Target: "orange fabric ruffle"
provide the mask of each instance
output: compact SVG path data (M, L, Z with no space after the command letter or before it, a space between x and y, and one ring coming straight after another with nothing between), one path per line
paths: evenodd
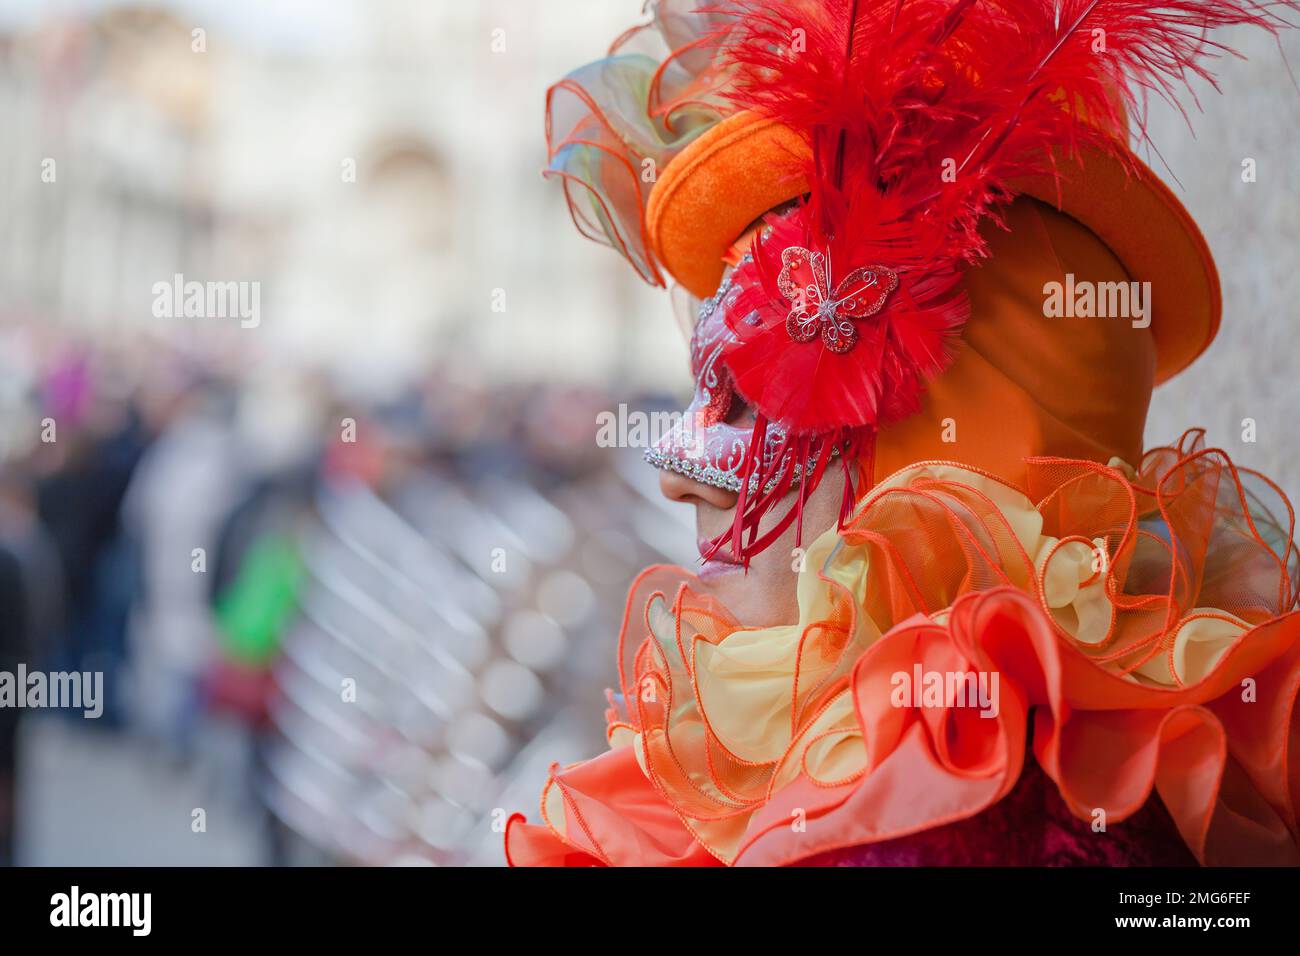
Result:
M1138 467L1054 458L1031 459L1023 490L958 463L924 462L902 470L873 489L842 533L829 532L811 545L799 583L800 622L784 628L743 628L680 568L651 568L633 586L620 644L620 695L611 697L608 754L553 772L542 798L543 827L511 820L506 855L515 865L767 865L792 863L824 851L897 838L976 815L1009 794L1020 775L1032 726L1033 754L1073 814L1096 825L1123 822L1156 792L1196 859L1209 864L1300 864L1300 762L1290 760L1300 680L1300 616L1296 615L1297 562L1290 505L1274 485L1232 462L1192 431L1175 446L1147 453ZM906 678L923 675L981 675L993 689L992 706L899 695Z

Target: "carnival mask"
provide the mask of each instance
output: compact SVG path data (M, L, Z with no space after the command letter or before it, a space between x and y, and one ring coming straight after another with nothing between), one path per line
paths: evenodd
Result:
M654 466L676 472L702 483L738 493L741 489L746 462L753 437L753 416L742 397L736 392L730 374L720 358L726 348L737 340L727 323L726 312L734 304L736 295L730 271L715 295L701 304L691 341L690 358L695 384L692 400L673 427L645 452L644 458ZM767 483L769 490L784 476L795 456L787 447L786 433L779 425L769 425L762 438L761 466L753 472L777 475ZM756 491L757 478L751 478L751 494ZM804 470L795 466L795 480Z

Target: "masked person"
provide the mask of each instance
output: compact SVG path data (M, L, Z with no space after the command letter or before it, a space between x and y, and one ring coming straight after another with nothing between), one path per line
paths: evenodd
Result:
M1286 758L1300 673L1297 561L1290 504L1269 480L1237 466L1196 432L1144 453L1143 430L1152 388L1186 368L1213 340L1221 303L1213 259L1187 211L1130 149L1127 128L1148 88L1169 94L1218 50L1205 31L1235 23L1280 26L1259 6L1206 0L1138 10L1133 4L807 0L697 4L652 1L650 24L619 39L608 58L571 73L548 94L549 159L580 229L613 245L648 282L673 280L700 300L690 351L696 391L679 427L646 453L667 496L696 510L701 567L649 569L633 584L618 648L619 691L609 693L607 753L551 772L537 825L511 818L505 852L514 865L1299 863L1294 773Z

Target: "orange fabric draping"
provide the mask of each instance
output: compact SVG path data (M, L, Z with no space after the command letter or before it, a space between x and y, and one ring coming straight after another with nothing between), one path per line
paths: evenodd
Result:
M682 569L652 568L633 587L620 648L620 690L609 715L611 752L554 773L543 797L544 828L512 823L507 840L512 863L788 864L827 850L886 840L967 818L993 806L1016 785L1032 730L1032 753L1075 817L1122 822L1157 794L1193 854L1203 863L1297 863L1297 770L1290 751L1300 687L1300 617L1296 614L1297 563L1290 506L1274 486L1209 448L1196 432L1144 456L1137 467L1053 457L1029 460L1023 488L960 463L920 462L879 483L841 533L829 532L811 545L799 583L800 621L782 628L743 628ZM898 701L891 693L899 674L996 674L997 705L982 712L955 702Z

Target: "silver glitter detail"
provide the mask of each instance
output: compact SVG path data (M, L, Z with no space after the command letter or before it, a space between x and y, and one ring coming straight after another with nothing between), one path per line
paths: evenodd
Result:
M697 323L702 322L715 311L732 285L730 273L723 281L716 293L710 298L703 301L700 306L697 316Z
M654 448L646 448L643 454L644 459L654 467L675 472L707 485L738 493L741 488L742 480L737 474L661 452ZM805 465L795 464L790 489L797 487L805 473L815 471L817 461L815 457L810 457ZM785 473L783 468L768 483L763 490L764 494L771 492L779 483ZM758 486L758 477L753 475L750 479L749 494L756 494ZM839 448L832 449L831 459L839 457Z

